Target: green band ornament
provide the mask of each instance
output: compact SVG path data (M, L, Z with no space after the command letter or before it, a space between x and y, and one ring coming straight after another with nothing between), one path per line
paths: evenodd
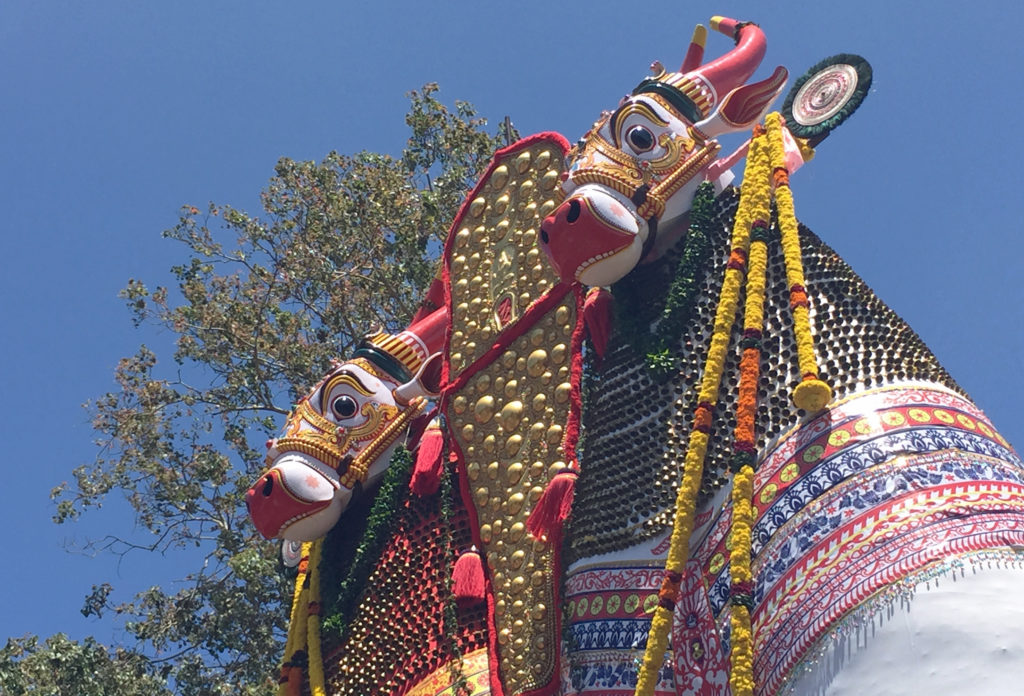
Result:
M868 94L872 81L872 68L865 59L857 55L844 53L832 56L817 63L795 82L786 97L781 110L789 130L794 136L811 140L812 147L816 145L854 113Z

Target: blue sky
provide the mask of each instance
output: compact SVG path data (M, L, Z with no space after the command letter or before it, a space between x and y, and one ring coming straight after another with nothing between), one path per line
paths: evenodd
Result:
M874 86L862 109L821 147L817 158L793 177L798 216L848 260L874 290L913 326L1011 443L1024 444L1016 393L1024 384L1019 362L1024 347L1020 172L1024 149L1021 127L1024 51L1013 29L1024 25L1024 4L930 3L918 5L873 2L565 3L474 3L62 2L9 1L0 4L0 241L5 268L0 277L0 386L7 437L6 496L0 519L9 532L8 561L0 565L0 637L59 631L117 641L117 629L77 613L92 584L110 580L121 598L152 584L170 583L187 569L177 558L86 556L63 549L109 533L132 534L133 519L116 500L74 526L55 527L48 491L97 454L83 402L112 389L115 362L144 342L166 355L171 336L133 326L116 293L133 277L154 285L170 282L169 267L183 259L181 246L161 238L183 204L226 203L257 212L259 195L279 157L320 160L329 150L399 152L406 138L404 93L429 81L440 82L443 100L467 99L495 124L508 113L523 134L556 129L573 141L645 75L651 60L679 63L694 25L717 13L759 22L770 42L762 73L781 63L795 76L834 52L860 53L875 67ZM709 37L709 56L724 52L730 43L718 34Z

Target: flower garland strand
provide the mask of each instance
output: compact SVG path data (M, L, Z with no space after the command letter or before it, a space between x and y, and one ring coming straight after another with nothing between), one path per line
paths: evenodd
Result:
M651 300L637 283L639 276L629 277L613 286L613 294L616 299L616 324L622 327L621 335L628 336L630 340L645 357L648 368L656 380L663 381L678 369L676 351L671 346L692 319L695 302L701 288L711 251L710 230L714 215L715 197L714 186L711 182L704 182L698 188L691 205L689 227L685 237L685 245L666 295L667 300L653 331L641 308Z
M352 611L392 532L399 510L409 495L409 483L413 462L411 454L400 445L391 457L389 467L385 473L369 514L366 529L358 545L346 574L337 585L337 593L332 601L326 603L326 611L322 626L324 631L340 639L344 637ZM344 534L340 524L331 533Z
M748 253L753 212L758 207L752 194L755 187L743 187L733 229L730 254L715 315L712 337L706 360L684 464L683 479L677 494L676 511L662 586L658 594L659 602L654 611L643 660L638 675L635 696L652 696L657 685L658 675L668 645L674 610L684 569L689 556L689 541L692 533L696 506L711 429L713 409L717 400L733 324L735 320ZM758 152L748 157L744 177L745 181L765 180L770 174L770 161L766 150L760 147Z
M306 643L307 613L307 574L309 566L310 542L305 542L302 546L300 560L294 588L288 634L285 651L285 661L282 665L279 681L278 696L293 696L300 693L302 681L302 670L305 654L303 649Z
M307 641L308 671L311 696L325 696L325 680L322 660L320 622L321 605L320 582L320 566L323 542L322 538L312 542L309 554L307 619Z
M821 410L832 400L832 391L828 384L819 378L809 320L809 306L802 265L798 227L792 193L789 184L789 172L785 165L781 115L776 112L766 116L766 126L770 148L776 199L782 242L798 358L802 380L793 391L792 398L796 406L812 414Z
M730 533L730 621L731 629L730 684L732 696L753 696L755 683L753 673L754 648L750 612L753 607L753 576L751 566L751 547L753 479L757 448L755 425L762 342L767 264L767 238L770 216L771 179L764 170L760 179L744 179L744 188L750 187L755 204L748 264L743 337L739 345L742 349L732 464L733 477L732 498L732 517ZM749 157L762 160L769 155L763 127L756 127Z

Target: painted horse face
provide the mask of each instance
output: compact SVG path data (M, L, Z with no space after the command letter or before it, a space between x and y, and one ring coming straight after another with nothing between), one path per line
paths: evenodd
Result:
M765 38L758 26L718 17L712 19L712 28L736 39L737 46L724 56L702 66L705 29L699 26L679 72L668 72L657 62L652 67L654 75L642 81L612 112L604 114L569 155L569 168L563 187L568 198L541 224L540 243L562 280L590 285L612 285L656 249L658 231L687 213L694 193L721 149L714 137L725 132L747 129L761 118L784 86L787 72L779 67L766 81L745 85L765 54Z
M719 147L656 95L639 94L625 98L614 112L604 114L571 154L572 161L563 187L568 197L542 224L541 243L562 279L579 281L587 285L607 285L624 276L646 255L654 241L659 220L668 220L684 214L700 180L697 175L714 159Z
M367 336L350 361L338 364L291 412L283 436L268 442L267 469L247 492L246 503L255 526L264 537L309 542L326 534L336 523L358 487L379 478L387 468L391 455L414 418L422 412L428 399L440 393L441 361L440 350L448 323L446 309L423 310L409 327L395 336L381 331Z
M266 538L280 537L292 541L307 541L321 537L333 527L348 504L357 486L382 474L410 418L422 410L423 400L417 397L402 405L396 397L401 388L396 379L361 357L337 366L307 397L299 402L289 417L283 437L268 442L267 470L246 493L246 503L257 530Z

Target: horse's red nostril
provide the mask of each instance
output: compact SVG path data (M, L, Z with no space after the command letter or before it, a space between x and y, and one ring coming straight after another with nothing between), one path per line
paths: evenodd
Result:
M264 497L268 497L271 495L273 488L273 479L271 475L267 474L264 479L264 483L262 489L262 493Z

